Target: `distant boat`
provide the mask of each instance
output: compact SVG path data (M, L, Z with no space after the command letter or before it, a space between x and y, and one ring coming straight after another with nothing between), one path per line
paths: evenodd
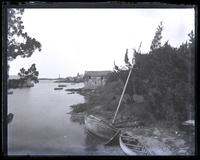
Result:
M7 123L9 123L13 120L14 114L13 113L9 113L7 116Z
M151 153L146 149L144 145L143 145L138 141L139 140L130 135L126 133L124 133L120 135L119 140L120 146L122 150L123 150L125 154L130 155L151 155Z
M66 87L68 85L60 84L59 83L58 87Z
M57 88L56 86L54 89L55 90L62 90L63 89L61 85L59 83ZM58 83L60 80L60 73L59 76Z
M64 89L60 87L56 87L56 88L53 89L55 90L60 90Z

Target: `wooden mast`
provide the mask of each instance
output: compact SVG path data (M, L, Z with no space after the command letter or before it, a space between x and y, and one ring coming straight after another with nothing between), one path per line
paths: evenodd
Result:
M127 85L132 71L134 64L134 58L133 56L132 62L132 66L130 68L129 74L126 81L125 85L123 89L123 91L120 98L117 108L117 109L114 116L112 123L113 124L114 124L118 111L121 104L121 102L123 98ZM138 49L138 52L140 52L140 50L142 42L141 41ZM133 51L136 52L136 50Z
M123 91L120 98L117 108L117 109L114 116L112 123L113 124L114 124L118 111L121 104L121 102L123 98L127 85L132 71L132 67L131 66L129 73L129 74L126 81L125 85L123 89Z

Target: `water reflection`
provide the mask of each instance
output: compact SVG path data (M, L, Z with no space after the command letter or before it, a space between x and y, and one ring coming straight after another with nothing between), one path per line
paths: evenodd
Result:
M70 110L70 105L84 102L84 97L77 94L71 95L66 94L66 91L54 91L54 87L58 85L50 81L43 81L35 85L33 88L16 89L12 96L8 96L8 113L12 112L15 116L12 122L8 126L8 154L20 154L24 155L29 154L46 154L49 150L48 154L61 154L66 153L66 149L71 146L71 148L84 145L84 133L83 126L71 122L69 115L64 114ZM83 84L78 84L74 87L79 87Z

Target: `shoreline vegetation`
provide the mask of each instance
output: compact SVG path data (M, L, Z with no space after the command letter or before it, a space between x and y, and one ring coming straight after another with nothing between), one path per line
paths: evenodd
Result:
M19 79L11 79L13 80L9 80L8 83L8 89L14 89L21 88L19 89L24 88L29 88L34 87L34 83L26 81Z
M163 25L162 27L162 21L158 27L148 53L142 54L139 47L137 51L134 48L134 52L132 62L129 61L128 52L127 48L124 59L125 65L121 67L117 66L114 62L114 70L107 76L105 85L92 90L77 89L67 90L73 93L75 92L84 96L86 101L83 104L71 105L72 111L70 112L72 120L83 123L84 116L92 114L110 122L112 121L124 86L129 73L130 68L133 68L117 117L114 125L123 131L127 131L136 137L151 150L151 153L158 155L195 155L195 138L194 127L195 129L194 116L195 107L194 98L194 60L195 54L194 49L195 39L193 31L188 34L189 40L182 44L177 48L172 47L167 40L162 46L161 44ZM193 122L191 123L184 123L186 122Z

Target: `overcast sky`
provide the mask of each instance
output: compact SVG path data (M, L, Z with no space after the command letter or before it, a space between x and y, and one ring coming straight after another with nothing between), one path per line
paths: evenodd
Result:
M188 33L192 30L194 30L194 9L25 9L23 20L25 28L29 35L37 39L42 45L42 52L35 51L30 58L21 58L19 57L10 63L9 75L16 75L23 66L27 70L34 62L39 73L39 77L58 77L60 73L60 77L75 76L78 72L83 75L85 70L113 70L113 62L115 61L117 65L124 65L124 55L127 47L130 50L129 55L131 59L133 48L137 48L142 40L141 52L147 53L150 49L151 42L155 34L156 28L162 20L164 25L162 44L168 40L170 45L177 47L188 39Z

